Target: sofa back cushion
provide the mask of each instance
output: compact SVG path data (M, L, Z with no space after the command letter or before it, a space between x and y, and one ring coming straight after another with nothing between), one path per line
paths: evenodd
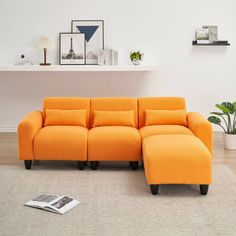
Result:
M126 126L135 127L134 116L134 111L132 110L128 111L94 111L94 115L93 126L91 127L108 126Z
M89 98L71 97L49 97L43 99L43 108L44 120L46 116L46 111L47 109L66 110L86 110L86 127L88 127L90 115L90 100Z
M139 128L141 128L145 126L145 110L186 110L186 108L185 99L181 97L148 97L144 98L139 98L138 101L139 113Z
M135 98L91 98L91 112L90 127L93 127L94 121L95 121L95 127L97 123L97 114L100 116L99 121L99 127L103 124L100 122L104 122L104 126L105 125L112 122L114 124L122 126L129 123L129 126L138 127L138 118L137 99ZM118 113L102 113L98 114L99 111L104 111L109 112L121 111ZM131 119L131 112L133 117L132 122ZM96 115L96 120L93 119Z
M145 110L145 126L152 125L180 125L187 126L186 111L184 110Z
M81 126L86 127L86 122L87 110L70 110L46 109L45 114L45 119L44 126L55 126L59 125L76 126Z

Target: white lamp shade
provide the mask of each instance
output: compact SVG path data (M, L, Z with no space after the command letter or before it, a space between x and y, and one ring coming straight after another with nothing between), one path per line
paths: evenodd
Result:
M50 39L46 37L42 37L44 38L41 38L37 45L38 48L42 49L46 48L47 49L54 48L54 45Z

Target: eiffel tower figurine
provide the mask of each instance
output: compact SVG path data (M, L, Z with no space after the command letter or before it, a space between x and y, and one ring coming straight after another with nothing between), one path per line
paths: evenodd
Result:
M77 59L77 57L75 53L74 54L73 45L73 39L71 38L70 50L66 57L68 59Z

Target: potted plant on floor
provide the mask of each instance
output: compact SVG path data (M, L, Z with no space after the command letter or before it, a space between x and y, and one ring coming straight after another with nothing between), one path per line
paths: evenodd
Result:
M236 102L232 103L228 102L224 102L220 104L216 104L216 107L221 111L219 112L212 112L210 113L214 116L209 116L208 121L221 127L224 131L224 147L227 149L236 149Z

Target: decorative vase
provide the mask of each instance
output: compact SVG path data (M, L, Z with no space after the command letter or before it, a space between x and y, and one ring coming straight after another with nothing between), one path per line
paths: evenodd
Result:
M133 59L132 62L134 65L140 65L142 61L142 60Z
M236 150L236 135L234 134L228 134L224 133L223 136L224 141L224 145L225 149Z

